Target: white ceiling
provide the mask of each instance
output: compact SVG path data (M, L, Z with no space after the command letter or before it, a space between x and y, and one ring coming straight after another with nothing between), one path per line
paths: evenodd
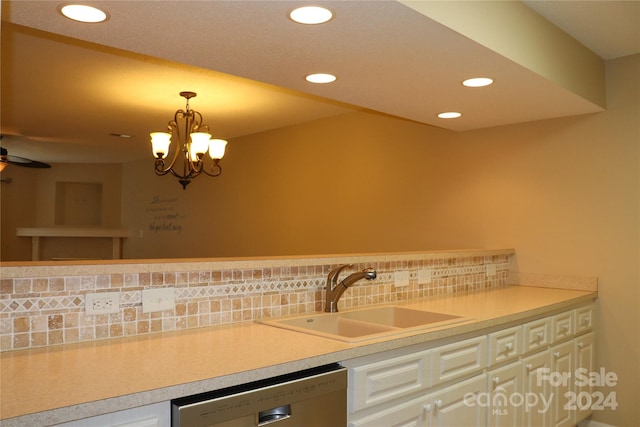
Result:
M457 131L601 111L600 107L447 27L395 1L321 1L335 11L337 17L322 26L301 26L286 19L286 12L295 5L290 1L93 1L109 11L110 19L104 24L78 24L57 14L58 1L2 1L2 144L11 154L49 162L73 161L120 162L149 156L148 132L163 129L175 110L185 106L177 92L187 90L199 93L190 106L201 112L216 136L228 139L362 109L366 109ZM527 1L523 2L606 60L640 52L640 1ZM303 81L304 74L326 70L339 75L336 84L317 86ZM459 85L462 79L487 74L497 81L491 88L469 90ZM462 110L463 118L447 121L435 118L438 111ZM111 133L132 134L130 139L115 138Z
M640 1L631 0L619 1L610 0L602 1L522 0L526 5L569 34L605 60L609 60L635 54L640 52Z

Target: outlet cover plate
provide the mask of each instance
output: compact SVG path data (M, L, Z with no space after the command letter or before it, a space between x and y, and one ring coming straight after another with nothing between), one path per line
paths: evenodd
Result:
M432 273L430 269L421 269L419 270L418 271L418 284L428 284L432 282Z
M394 276L395 280L395 287L404 287L409 286L409 278L410 274L409 271L404 270L406 271L396 271Z
M89 293L85 294L85 311L87 315L96 315L118 313L120 309L120 292L101 292L99 293Z
M142 312L146 313L169 310L175 310L175 288L156 288L154 289L146 289L142 291Z

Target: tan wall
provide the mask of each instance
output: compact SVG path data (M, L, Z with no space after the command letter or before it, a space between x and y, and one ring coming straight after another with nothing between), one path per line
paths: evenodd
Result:
M617 373L620 381L615 389L619 405L616 411L596 412L593 418L617 426L640 425L638 402L640 398L640 248L640 166L640 55L609 62L608 67L608 111L599 114L481 130L462 134L450 147L457 152L456 170L446 176L446 193L426 214L425 223L438 225L429 232L436 243L463 247L512 247L516 249L516 270L567 275L598 276L599 282L596 364Z
M159 177L154 176L152 160L124 166L125 205L123 223L134 230L124 249L126 258L288 255L416 250L432 247L424 218L433 203L432 194L440 192L445 183L438 179L441 169L448 168L449 160L444 158L447 142L455 133L371 113L355 113L237 139L230 142L223 164L224 172L220 178L199 177L184 190L173 176ZM160 222L178 225L181 229L151 231ZM179 218L161 218L166 212Z
M35 190L37 181L35 169L13 166L9 165L1 174L2 179L11 179L11 183L0 183L0 209L0 239L1 243L0 252L0 259L6 261L27 260L31 259L31 243L30 239L16 237L16 228L34 226L36 214L36 204Z
M56 199L56 182L82 182L102 184L102 226L116 228L121 225L121 166L117 164L53 164L50 169L39 169L27 168L10 165L2 174L3 178L12 177L11 184L2 183L2 206L1 237L2 247L1 260L6 261L31 260L31 239L27 237L16 237L16 228L45 227L53 227L55 223ZM110 254L111 243L102 241L65 242L66 246L78 246L78 251L66 250L62 256L77 257L86 256L93 257L93 248L98 248L98 254ZM48 259L52 256L60 256L48 242L43 242L43 259Z
M54 225L54 219L56 195L56 182L74 182L97 183L102 184L102 226L109 227L120 227L121 205L120 191L121 183L121 166L117 164L54 164L52 168L39 170L37 176L38 212L36 220L38 226L46 227Z

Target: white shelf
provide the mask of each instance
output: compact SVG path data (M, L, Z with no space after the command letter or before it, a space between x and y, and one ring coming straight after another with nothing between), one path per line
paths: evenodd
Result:
M112 238L112 259L121 259L121 239L129 236L128 229L103 228L99 227L36 227L34 228L16 228L16 235L20 237L32 237L32 260L36 261L40 260L40 239L48 237L88 238Z

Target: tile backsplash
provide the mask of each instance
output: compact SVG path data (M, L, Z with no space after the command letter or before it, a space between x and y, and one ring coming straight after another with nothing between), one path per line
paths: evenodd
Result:
M246 260L234 261L173 262L161 264L137 264L133 263L75 267L47 266L3 267L0 294L0 350L4 351L47 346L250 321L260 318L299 314L323 310L326 276L332 268L344 263L355 265L341 273L343 277L354 271L373 266L379 274L375 281L362 281L349 288L338 303L342 309L507 285L513 250L478 251L431 252L404 254L382 254L335 257ZM175 309L150 313L142 313L142 290L168 286L175 290ZM120 302L117 313L101 315L86 315L85 310L85 294L97 292L120 292ZM395 271L409 271L409 287L395 287ZM418 281L420 270L427 272Z

